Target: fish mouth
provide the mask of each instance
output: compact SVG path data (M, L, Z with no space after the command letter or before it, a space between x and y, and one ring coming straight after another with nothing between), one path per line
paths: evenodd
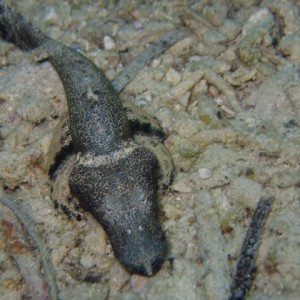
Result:
M165 260L165 257L155 257L154 259L150 260L149 260L145 258L143 262L139 263L139 262L132 263L128 263L124 264L125 268L131 273L149 277L154 276L161 268Z
M167 250L167 244L165 236L159 224L157 224L156 230L155 234L146 230L141 235L141 232L135 232L136 234L133 233L121 238L111 240L114 252L116 257L126 269L129 273L137 274L149 277L155 275L161 268L166 258Z

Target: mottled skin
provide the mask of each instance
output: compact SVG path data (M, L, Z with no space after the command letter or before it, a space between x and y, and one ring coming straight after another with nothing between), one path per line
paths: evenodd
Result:
M94 157L81 157L74 167L70 177L70 185L72 190L77 194L85 208L93 214L103 225L110 239L116 256L127 268L131 272L151 275L160 267L164 260L165 252L165 239L160 225L157 220L156 212L157 182L157 173L158 167L156 158L150 151L143 147L135 147L131 153L121 158L108 162L106 159L96 162Z
M143 146L144 142L139 143L140 138L135 136L139 122L135 120L128 120L123 105L111 84L102 72L90 61L76 51L44 35L23 18L22 16L0 2L0 30L4 38L14 42L23 49L34 49L34 56L36 60L47 60L52 64L59 75L64 87L67 96L69 116L69 127L72 138L67 148L77 155L68 166L69 185L72 193L78 197L82 206L91 213L103 225L110 239L115 255L130 272L149 276L155 274L161 267L166 255L166 241L160 224L157 219L157 194L160 181L164 175L161 167L170 158L161 162L153 149L160 147L150 141L149 147ZM164 185L170 182L172 175L168 172L169 178L164 181Z
M108 154L124 147L124 142L128 141L132 136L127 118L122 104L119 98L108 79L105 76L94 64L85 57L76 51L52 39L48 39L34 51L34 56L36 61L46 59L53 65L59 76L63 84L66 94L68 103L69 125L73 144L77 152L84 154L90 152L96 155Z

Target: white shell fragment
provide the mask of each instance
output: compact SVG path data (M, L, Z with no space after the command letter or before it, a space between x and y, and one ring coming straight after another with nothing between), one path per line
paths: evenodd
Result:
M211 170L210 170L206 168L201 168L198 170L199 176L201 179L206 179L212 176L212 174Z

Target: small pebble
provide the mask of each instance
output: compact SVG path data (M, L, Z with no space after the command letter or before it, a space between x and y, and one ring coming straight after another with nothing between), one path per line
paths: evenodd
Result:
M83 267L87 269L92 268L95 263L94 259L91 255L87 254L83 254L85 255L81 255L80 259L80 263Z
M215 103L219 106L223 105L224 103L223 99L219 97L218 97L214 99Z
M120 25L116 23L114 24L113 24L111 32L112 36L115 37L117 35Z
M209 169L205 168L200 168L198 171L199 175L201 179L206 179L212 176L212 173Z
M227 15L228 11L228 5L223 4L219 3L214 3L216 4L205 6L203 12L204 16L206 16L209 21L212 25L217 26L217 27L222 25Z
M228 20L225 20L223 25L219 30L226 35L227 39L230 41L234 39L239 33L241 30L241 26L239 22L234 20L226 19Z
M103 41L104 46L105 50L109 50L114 49L116 45L114 40L110 37L108 36L104 36Z
M181 77L181 74L180 76L179 72L172 68L170 68L167 73L166 76L166 80L172 84L174 85L178 83L180 81Z
M289 57L292 62L296 63L300 63L300 31L297 31L297 32L291 35L283 37L280 43L280 48L285 55Z
M172 205L168 204L166 206L165 204L164 210L165 214L168 219L172 219L176 220L182 217L183 213L183 211L179 209Z
M244 121L247 127L251 129L254 128L255 128L256 124L256 120L253 118L249 118L251 117L248 118L247 117Z
M143 22L142 22L138 20L137 20L132 24L134 24L134 28L138 30L140 30L144 29L144 25Z
M152 67L157 68L161 63L161 58L157 58L153 59L152 64L151 62Z
M193 188L193 184L192 184L190 179L189 178L186 173L179 173L178 172L176 181L173 186L173 190L178 192L185 193L189 193L191 192Z
M217 88L212 85L210 85L208 89L208 94L209 92L210 96L215 97L220 94L219 93L219 92Z
M182 106L186 107L188 106L191 94L191 92L188 92L186 93L178 99L179 102Z
M206 93L208 89L207 82L205 79L201 79L203 80L199 80L201 81L195 85L193 89L194 94L199 94Z
M45 20L47 25L55 25L53 24L57 25L59 22L59 16L58 16L54 7L48 7L46 10L46 15L44 16L44 20Z
M227 39L225 35L221 32L217 30L212 30L205 33L204 33L203 37L203 41L205 44L206 45L212 46L217 44L224 43L226 40Z

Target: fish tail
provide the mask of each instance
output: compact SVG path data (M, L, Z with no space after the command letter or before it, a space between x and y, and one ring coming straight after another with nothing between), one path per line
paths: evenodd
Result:
M15 44L23 50L32 50L40 46L47 38L47 36L34 26L19 13L12 8L6 5L0 0L0 35L6 40Z

